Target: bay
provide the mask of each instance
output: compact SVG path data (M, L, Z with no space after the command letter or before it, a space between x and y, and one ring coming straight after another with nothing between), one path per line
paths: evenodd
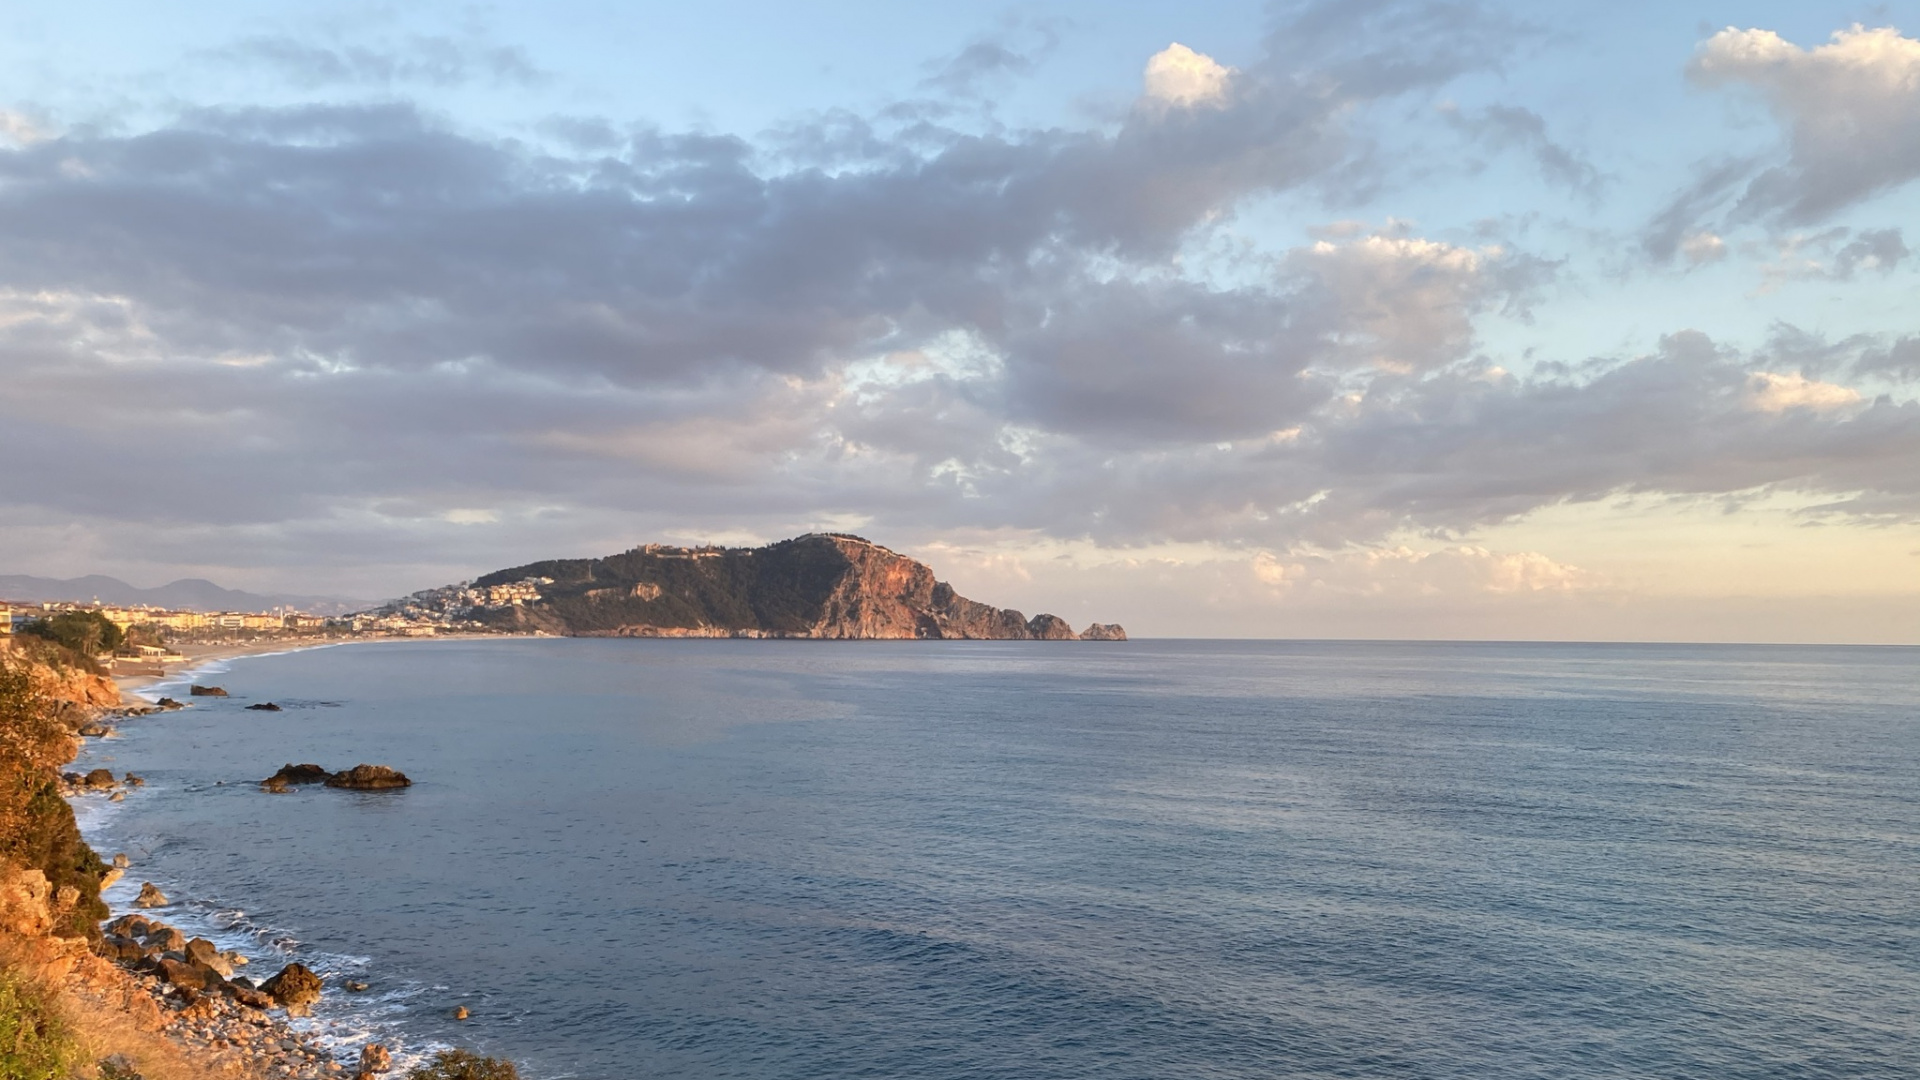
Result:
M144 879L183 899L177 918L255 956L257 976L297 957L335 984L312 1024L346 1049L375 1036L413 1055L454 1043L516 1058L529 1078L679 1078L1908 1077L1920 1068L1920 649L1699 646L1258 642L1006 643L487 640L359 644L236 661L216 679L235 696L129 722L81 760L148 778L123 805L82 800L83 827L102 852L128 851L136 867L110 897L124 904ZM400 792L260 791L255 783L285 762L395 765L417 781ZM349 976L373 985L363 996L336 989Z

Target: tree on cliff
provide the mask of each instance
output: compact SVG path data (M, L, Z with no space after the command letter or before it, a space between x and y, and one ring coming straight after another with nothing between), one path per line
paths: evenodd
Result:
M98 611L68 611L25 623L20 632L60 643L84 656L90 657L117 649L123 642L124 636L120 628Z

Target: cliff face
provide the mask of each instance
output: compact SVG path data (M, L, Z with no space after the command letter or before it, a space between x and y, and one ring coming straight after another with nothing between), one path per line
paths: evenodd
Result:
M1079 638L1064 621L1052 615L1026 616L960 597L925 565L857 537L815 534L754 549L685 549L652 545L603 559L549 561L500 571L475 581L476 589L544 578L537 601L476 616L497 625L581 636L772 637L839 639L943 639L1074 640ZM1124 640L1124 630L1095 624L1089 640Z

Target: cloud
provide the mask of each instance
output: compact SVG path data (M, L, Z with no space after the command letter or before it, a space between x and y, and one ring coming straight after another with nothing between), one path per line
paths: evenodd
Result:
M922 87L959 97L978 97L987 85L1031 74L1045 57L1058 47L1060 40L1058 27L1050 22L1029 23L1017 20L1003 27L1001 32L974 40L955 54L933 65L933 73L920 83ZM1016 44L1011 38L1026 38L1026 44Z
M1686 235L1680 240L1679 252L1693 265L1699 265L1724 259L1727 253L1727 245L1721 237L1711 232L1701 230Z
M1812 380L1796 373L1783 375L1767 372L1756 372L1749 380L1749 407L1765 412L1778 413L1791 409L1830 410L1856 405L1863 399L1857 390L1840 385Z
M367 595L404 585L351 576L423 571L404 551L435 549L467 570L568 550L590 553L673 531L775 536L851 521L902 543L970 528L1081 540L1112 549L1201 541L1300 563L1312 552L1391 551L1409 533L1430 538L1423 557L1379 555L1377 573L1519 593L1549 592L1579 577L1523 555L1461 550L1458 535L1560 503L1634 492L1715 499L1763 488L1805 493L1840 515L1920 515L1920 406L1886 397L1839 402L1846 382L1906 371L1905 347L1869 340L1818 370L1678 332L1645 356L1564 357L1517 375L1482 358L1481 323L1491 312L1521 314L1557 268L1525 252L1349 222L1213 276L1182 258L1221 236L1242 207L1281 194L1318 191L1367 155L1354 125L1408 87L1433 88L1482 58L1491 39L1455 5L1294 11L1301 38L1325 44L1326 66L1269 52L1184 105L1172 97L1085 128L965 131L889 111L801 120L776 144L597 120L541 145L460 130L404 104L191 111L147 132L76 130L0 151L0 410L16 454L0 485L11 519L73 521L89 538L8 532L40 552L137 550L141 559L325 567L331 589ZM1836 236L1824 251L1850 274L1900 258L1897 232ZM1359 17L1415 30L1407 56L1333 40ZM135 466L159 456L192 494Z
M309 39L275 35L249 37L208 56L221 65L244 65L270 70L296 88L310 90L331 86L370 86L386 88L410 84L447 87L477 83L524 87L548 82L550 75L536 66L523 49L446 36L416 36L386 45L317 44Z
M1858 377L1888 379L1894 381L1920 383L1920 338L1905 336L1883 347L1864 349L1852 366L1852 372Z
M0 139L21 146L37 142L48 137L48 132L38 123L20 112L0 108Z
M1515 106L1493 105L1471 114L1449 104L1442 107L1442 114L1450 124L1470 137L1496 151L1519 150L1531 155L1543 178L1579 194L1593 196L1598 194L1602 179L1597 169L1582 156L1550 138L1544 118L1532 110Z
M1857 270L1870 269L1885 274L1895 269L1910 253L1899 228L1862 231L1835 254L1833 277L1843 280L1851 278Z
M1857 24L1835 32L1828 43L1807 49L1787 41L1771 30L1726 28L1702 43L1686 70L1690 79L1705 87L1746 86L1759 92L1786 131L1785 162L1764 169L1748 182L1736 208L1741 215L1775 217L1788 224L1812 224L1920 176L1920 43L1889 27L1868 29Z
M1234 70L1220 64L1213 59L1177 42L1149 58L1144 73L1144 93L1147 99L1162 104L1186 108L1221 105L1225 102Z
M1442 597L1585 592L1606 587L1604 577L1537 552L1496 552L1479 545L1454 545L1426 551L1395 544L1330 552L1298 551L1280 555L1260 550L1252 558L1252 576L1283 595L1310 594L1321 601L1337 597L1423 599Z
M1899 228L1854 231L1844 227L1835 227L1815 232L1791 232L1775 239L1775 258L1762 266L1764 280L1763 289L1770 289L1787 280L1852 280L1859 271L1876 271L1883 275L1892 273L1909 253Z

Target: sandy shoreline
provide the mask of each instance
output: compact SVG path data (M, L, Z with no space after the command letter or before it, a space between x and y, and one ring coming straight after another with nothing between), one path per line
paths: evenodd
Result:
M163 675L134 675L114 676L113 681L123 696L143 696L155 685L179 680L213 663L240 658L299 652L352 644L386 643L390 644L438 641L505 640L525 639L545 636L522 634L447 634L430 637L385 637L373 636L308 640L298 639L232 643L190 644L179 646L177 650L187 661Z

